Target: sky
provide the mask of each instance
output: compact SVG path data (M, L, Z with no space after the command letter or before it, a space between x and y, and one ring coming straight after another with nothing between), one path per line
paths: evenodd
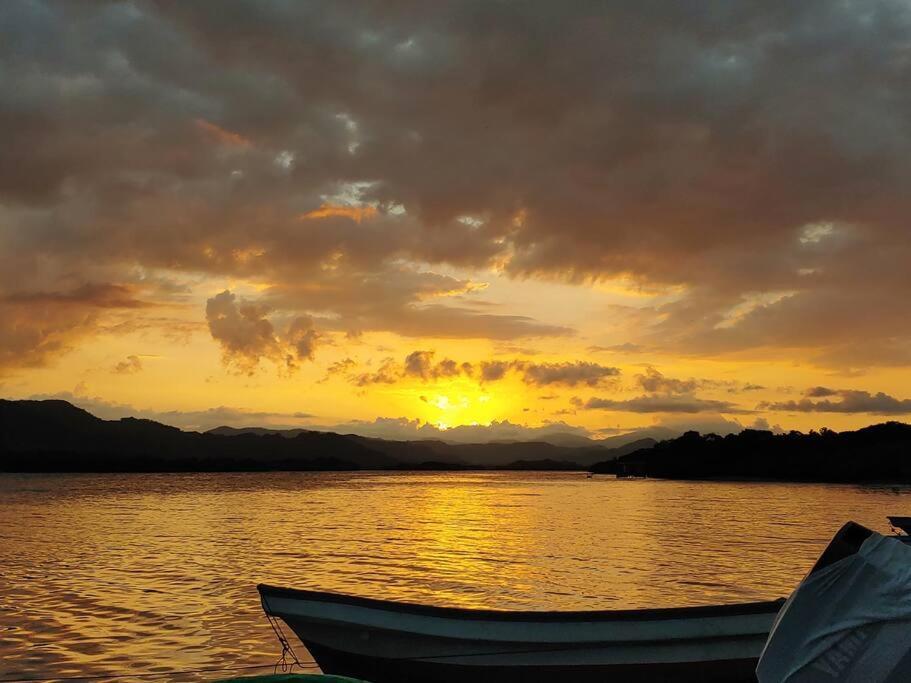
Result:
M911 2L904 0L553 2L41 2L0 2L0 395L8 398L63 397L106 417L135 414L196 430L221 424L331 427L387 436L469 433L476 439L565 431L599 438L653 425L729 432L743 427L841 430L911 416Z

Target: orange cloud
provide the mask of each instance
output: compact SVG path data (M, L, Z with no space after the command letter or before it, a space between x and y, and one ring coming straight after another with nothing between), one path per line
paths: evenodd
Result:
M300 220L320 219L330 217L347 217L359 223L366 218L371 218L377 215L377 209L372 206L365 206L361 207L329 204L324 202L319 208L300 215Z
M250 140L237 133L225 129L202 118L196 118L195 124L199 130L203 131L210 138L220 144L235 147L248 147L252 144Z

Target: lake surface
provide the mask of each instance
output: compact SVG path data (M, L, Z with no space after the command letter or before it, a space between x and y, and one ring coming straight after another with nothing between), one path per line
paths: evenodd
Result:
M600 609L690 605L757 600L784 596L795 586L842 523L850 518L885 533L887 514L911 514L908 488L790 484L700 483L584 477L575 473L300 473L125 475L0 475L0 678L162 673L161 680L206 681L221 677L213 673L169 675L174 670L237 667L275 662L279 649L259 606L255 585L260 582L438 604L509 609Z

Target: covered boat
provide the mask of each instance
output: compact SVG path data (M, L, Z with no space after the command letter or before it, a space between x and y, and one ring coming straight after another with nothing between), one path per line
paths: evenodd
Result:
M518 612L436 607L263 585L258 586L265 613L283 620L299 637L324 672L361 678L377 683L416 681L455 683L572 681L589 682L753 681L756 664L782 600L729 605L637 610L562 612Z
M906 683L911 680L911 549L906 536L886 537L850 521L835 536L812 570L796 589L780 612L757 670L760 683Z

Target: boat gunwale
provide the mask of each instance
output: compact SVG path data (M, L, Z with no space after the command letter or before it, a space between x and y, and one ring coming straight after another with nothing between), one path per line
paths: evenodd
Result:
M277 616L282 614L273 612L268 604L268 597L285 598L369 608L390 612L398 612L450 619L515 622L548 622L637 621L746 616L777 613L785 601L784 597L773 600L742 603L656 608L612 610L568 611L516 611L435 606L415 603L383 600L337 593L298 589L259 584L257 588L267 613Z

